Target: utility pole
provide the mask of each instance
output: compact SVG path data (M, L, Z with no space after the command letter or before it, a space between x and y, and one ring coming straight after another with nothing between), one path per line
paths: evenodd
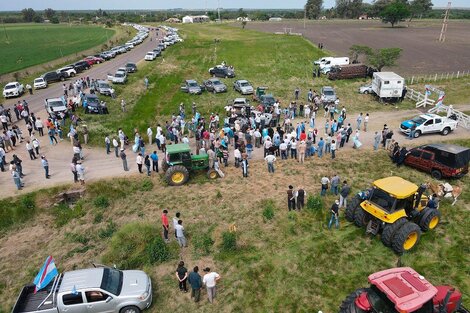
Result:
M220 12L220 0L218 0L218 17L219 23L221 23Z
M451 1L449 1L447 5L447 7L444 16L441 32L439 38L439 42L445 42L445 37L447 29L449 16L450 11L451 7Z

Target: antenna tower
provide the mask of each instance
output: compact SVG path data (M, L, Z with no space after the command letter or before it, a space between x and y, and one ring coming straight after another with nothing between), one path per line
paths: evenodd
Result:
M451 7L451 1L449 1L447 5L447 7L444 16L441 32L439 38L439 42L445 42L445 37L447 29L449 16L450 11Z

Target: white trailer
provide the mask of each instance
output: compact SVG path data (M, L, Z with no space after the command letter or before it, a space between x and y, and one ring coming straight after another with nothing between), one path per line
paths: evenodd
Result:
M373 74L372 85L372 89L377 96L382 100L389 99L396 99L401 98L404 87L404 78L400 76L393 72L376 72Z
M333 66L339 66L348 65L349 63L349 58L347 57L335 57L330 59L325 61L325 62L320 64L320 70L325 74L326 74L330 71Z

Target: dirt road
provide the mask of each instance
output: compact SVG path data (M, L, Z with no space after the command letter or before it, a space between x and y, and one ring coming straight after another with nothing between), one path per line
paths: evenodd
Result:
M0 173L0 198L3 198L57 185L73 184L73 176L70 170L69 165L73 155L71 143L66 139L54 146L50 145L48 137L39 137L42 146L41 153L45 155L49 161L51 179L45 179L45 175L39 159L31 161L27 153L24 142L18 145L15 151L7 154L7 161L11 160L13 153L18 154L23 161L25 189L17 191L9 172ZM394 138L402 145L416 145L443 140L469 138L470 132L460 127L445 138L439 134L422 136L411 141L401 134L398 128L400 121L420 113L416 110L391 112L376 112L370 113L369 132L360 131L360 137L363 144L362 149L372 150L373 144L374 131L380 131L385 123L394 130ZM84 160L83 164L86 170L85 177L87 182L104 178L119 177L131 175L139 175L135 161L136 155L130 149L126 149L127 156L130 172L123 171L121 160L112 154L106 156L103 137L103 148L92 148L84 146ZM325 118L321 117L317 118L316 125L321 135L324 131ZM255 149L253 156L254 160L262 160L262 149ZM353 147L351 141L336 153L341 154ZM356 116L351 114L346 121L354 127ZM155 144L146 147L146 151L152 151L157 148ZM470 105L458 107L463 110L470 110ZM232 153L229 160L233 163ZM160 161L163 155L159 153ZM142 128L141 133L146 132ZM24 123L20 126L24 128ZM290 160L286 162L294 162Z

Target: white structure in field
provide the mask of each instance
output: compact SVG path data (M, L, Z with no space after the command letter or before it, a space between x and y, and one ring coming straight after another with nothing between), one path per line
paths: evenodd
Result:
M207 22L211 19L206 15L201 15L197 16L184 16L182 19L182 23L200 23Z

